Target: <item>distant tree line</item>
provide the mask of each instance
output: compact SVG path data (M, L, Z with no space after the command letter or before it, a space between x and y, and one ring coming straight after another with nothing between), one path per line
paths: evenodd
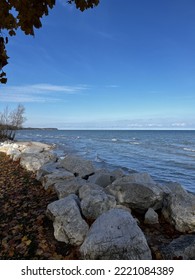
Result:
M3 112L0 112L0 140L4 140L2 141L9 140L14 140L16 132L16 130L21 129L24 122L25 122L26 118L24 117L25 109L23 105L19 104L15 110L10 111L7 105Z

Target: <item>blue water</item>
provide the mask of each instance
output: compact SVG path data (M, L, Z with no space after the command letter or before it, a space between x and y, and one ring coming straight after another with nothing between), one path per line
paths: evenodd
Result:
M195 193L195 131L120 131L113 131L109 130L105 131L99 131L90 130L86 131L82 130L68 131L64 130L22 130L17 133L16 140L25 140L40 141L52 144L56 144L56 152L61 155L71 152L91 160L99 167L104 167L112 169L116 167L120 167L126 170L135 170L139 172L147 172L156 180L160 182L169 181L179 182L183 187L190 191Z

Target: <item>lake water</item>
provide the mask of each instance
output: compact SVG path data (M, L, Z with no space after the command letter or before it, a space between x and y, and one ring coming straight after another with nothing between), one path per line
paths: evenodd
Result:
M68 152L77 154L91 160L99 167L103 167L113 169L117 167L121 167L125 170L132 169L141 172L147 172L156 180L160 182L169 181L179 182L183 187L195 194L195 131L128 131L96 130L25 130L17 131L16 140L26 140L39 141L56 145L56 151L60 157Z

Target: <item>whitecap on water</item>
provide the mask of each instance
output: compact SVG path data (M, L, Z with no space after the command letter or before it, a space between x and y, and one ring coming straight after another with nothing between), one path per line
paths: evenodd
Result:
M141 143L134 141L128 143L134 145L139 145Z
M195 149L185 148L183 148L183 150L193 152L195 152Z

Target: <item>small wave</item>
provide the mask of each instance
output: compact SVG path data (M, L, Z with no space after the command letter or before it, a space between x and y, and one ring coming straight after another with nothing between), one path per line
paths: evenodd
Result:
M139 145L141 143L134 141L128 143L134 145Z
M63 156L58 157L62 160L66 157L64 156Z
M105 162L102 158L101 159L98 155L98 153L95 158L95 162Z
M195 152L195 149L185 148L183 148L183 150L193 152Z
M118 141L117 138L112 138L113 143L114 142Z

